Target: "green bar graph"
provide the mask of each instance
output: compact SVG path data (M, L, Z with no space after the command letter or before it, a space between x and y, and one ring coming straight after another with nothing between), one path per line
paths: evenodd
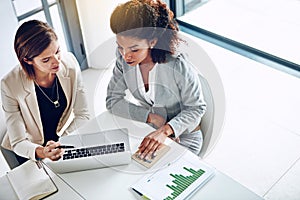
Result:
M192 174L188 176L184 176L180 174L169 174L170 176L174 178L175 179L171 182L174 184L168 184L165 186L169 188L174 192L170 193L172 194L163 199L166 200L173 200L177 197L184 191L194 182L203 174L205 173L205 171L201 169L197 170L195 170L191 168L183 167L183 169Z

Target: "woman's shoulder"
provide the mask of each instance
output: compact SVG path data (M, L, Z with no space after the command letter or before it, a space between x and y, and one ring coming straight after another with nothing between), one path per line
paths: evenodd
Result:
M185 53L179 52L177 52L173 54L167 54L166 59L167 64L169 62L187 62L188 60L188 55Z
M1 80L6 82L11 81L13 82L17 80L22 76L26 76L25 73L22 69L21 65L19 64L18 64L14 67L6 74L4 76Z
M181 53L180 52L175 54L169 55L167 56L166 60L166 64L173 67L174 70L180 70L189 69L191 67L191 63L189 62L187 54Z
M61 55L61 59L63 64L67 66L65 67L71 68L75 68L76 65L78 65L78 62L73 53L69 52L62 52Z
M189 79L194 80L197 73L197 71L194 66L190 61L187 54L182 53L177 53L179 54L169 55L169 57L167 59L166 65L163 67L161 69L163 68L169 72L173 73L173 77L176 79L178 79L180 77L184 77L185 79Z
M16 66L1 79L1 90L6 91L9 95L16 96L14 95L19 95L25 91L26 91L25 88L27 88L28 84L31 80L29 79L24 71L21 66L19 64Z
M80 71L80 67L78 62L75 56L70 52L62 52L61 57L62 66L61 69L60 73L64 74L66 77L71 71L71 73L75 73Z

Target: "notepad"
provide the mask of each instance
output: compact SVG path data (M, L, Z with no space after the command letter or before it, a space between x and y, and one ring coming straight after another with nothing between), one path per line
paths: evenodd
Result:
M150 168L159 160L169 151L170 147L164 144L163 145L160 149L155 152L155 155L151 155L148 159L141 159L138 154L138 150L135 154L132 155L132 159L139 163L147 168Z
M41 199L54 193L58 191L56 186L52 179L48 175L45 170L41 163L30 160L8 172L6 175L14 191L19 199L25 199L36 200Z

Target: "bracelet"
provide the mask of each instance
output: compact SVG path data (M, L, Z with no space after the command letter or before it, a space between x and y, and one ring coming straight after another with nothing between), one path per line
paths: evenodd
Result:
M43 159L38 157L36 159L37 161L41 161Z
M43 159L39 157L38 157L36 152L35 154L35 158L37 161L41 161Z

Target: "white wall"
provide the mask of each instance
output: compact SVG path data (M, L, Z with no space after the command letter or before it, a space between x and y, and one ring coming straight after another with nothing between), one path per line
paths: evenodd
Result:
M107 40L112 38L115 35L111 32L109 22L111 13L114 9L119 3L125 2L128 0L115 0L111 1L105 0L76 0L79 16L80 23L82 28L83 37L87 54L88 59L88 63L90 67L100 68L104 68L107 63L103 63L102 59L109 55L105 55L107 45L103 45Z
M18 27L18 22L14 12L11 0L1 0L0 3L0 14L1 12L0 23L1 30L0 37L0 58L1 62L0 71L0 79L14 67L18 62L17 58L15 54L13 46L14 38L15 33Z

